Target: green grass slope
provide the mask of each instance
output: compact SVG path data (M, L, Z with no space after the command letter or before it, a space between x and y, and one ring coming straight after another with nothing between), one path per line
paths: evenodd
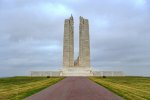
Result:
M109 77L105 78L95 77L90 77L90 79L99 84L107 88L112 91L121 96L125 99L130 100L150 100L150 78L148 77Z
M54 78L38 77L13 77L9 78L0 78L0 100L20 100L37 92L45 88L54 84L63 79L63 78L54 77Z

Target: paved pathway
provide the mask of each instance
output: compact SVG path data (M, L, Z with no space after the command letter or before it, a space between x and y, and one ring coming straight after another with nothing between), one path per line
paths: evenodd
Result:
M26 100L122 100L122 98L113 93L101 86L93 82L87 78L85 77L68 77L54 85L47 88L25 99Z

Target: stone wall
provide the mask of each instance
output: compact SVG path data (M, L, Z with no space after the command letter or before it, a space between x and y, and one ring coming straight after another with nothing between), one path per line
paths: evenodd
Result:
M67 76L124 76L124 73L121 71L92 71L92 69L88 68L81 69L83 68L79 67L77 68L72 68L62 69L65 71L31 71L31 76L48 76L52 77Z
M124 73L121 71L93 71L93 76L124 76Z
M31 76L54 76L52 77L56 76L54 77L60 76L60 73L62 72L58 71L31 71Z

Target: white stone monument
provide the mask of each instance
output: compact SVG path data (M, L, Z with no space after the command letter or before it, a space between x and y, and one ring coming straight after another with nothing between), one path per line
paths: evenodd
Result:
M64 76L93 76L92 69L90 63L90 48L89 31L89 26L88 19L84 19L83 17L80 17L79 35L79 54L78 58L74 61L74 20L72 14L71 17L69 19L65 19L64 30L64 37L63 54L63 67L61 75Z
M69 19L65 19L64 27L64 31L63 50L63 68L61 70L55 71L31 71L31 76L54 76L52 77L61 76L124 76L123 72L121 71L94 71L91 66L90 63L90 43L89 28L89 24L88 19L84 19L83 17L80 17L79 34L79 54L78 58L74 61L74 20L72 14L71 17Z

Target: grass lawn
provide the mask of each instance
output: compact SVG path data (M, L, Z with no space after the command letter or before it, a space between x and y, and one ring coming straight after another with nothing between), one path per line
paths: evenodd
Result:
M90 77L90 79L103 86L107 88L112 91L121 96L125 99L130 100L150 100L150 77L108 77L104 78L96 77Z
M54 84L63 79L64 78L52 77L54 78L38 77L12 77L10 78L0 78L0 100L21 100L26 97L31 95L45 88Z

